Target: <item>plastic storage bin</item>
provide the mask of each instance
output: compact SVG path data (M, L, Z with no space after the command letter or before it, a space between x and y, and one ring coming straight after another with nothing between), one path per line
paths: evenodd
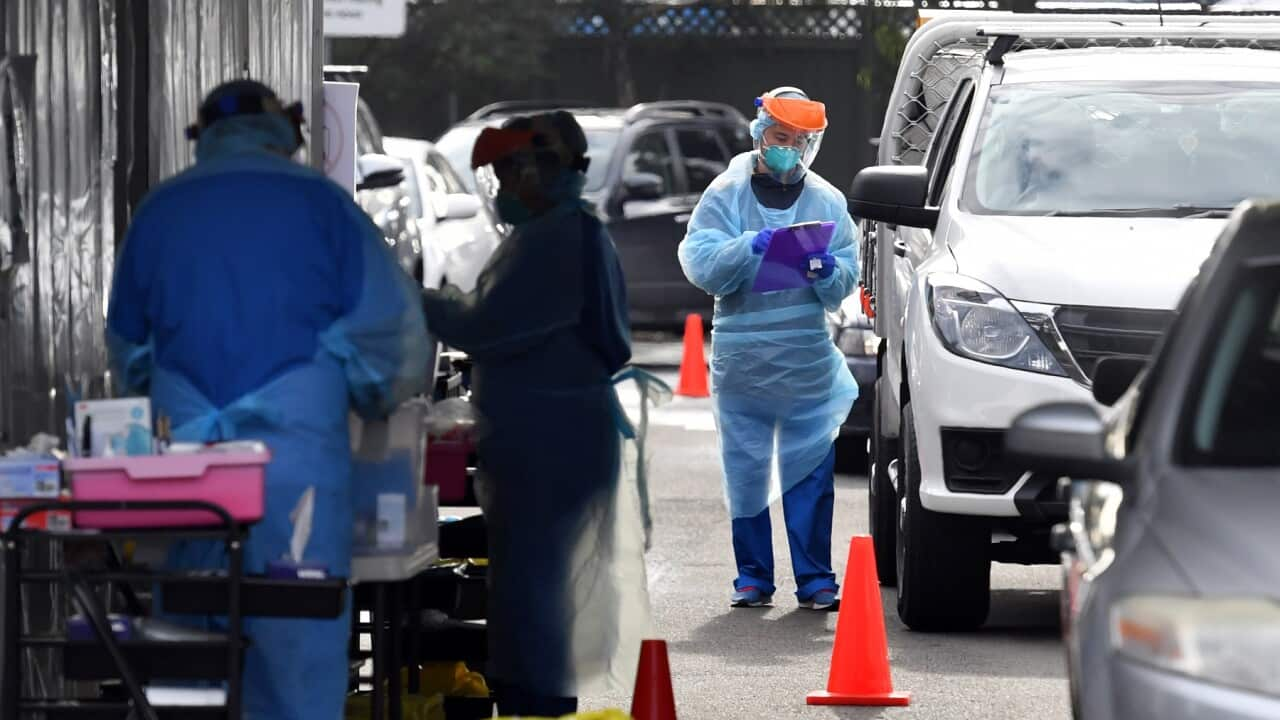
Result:
M172 455L66 459L62 465L68 476L72 499L79 501L205 501L222 507L238 522L248 524L261 520L264 508L265 467L271 460L270 452L208 452ZM218 517L204 511L157 511L111 512L80 511L74 514L75 527L97 529L199 526L219 524Z
M441 504L462 503L467 498L467 471L468 461L475 449L470 439L430 438L427 447L428 456L424 478L425 484L439 488L439 497Z
M364 422L353 425L353 468L354 476L353 579L357 581L388 581L412 577L438 558L437 502L435 491L421 484L425 462L425 420L429 406L425 401L415 400L404 404L386 422Z

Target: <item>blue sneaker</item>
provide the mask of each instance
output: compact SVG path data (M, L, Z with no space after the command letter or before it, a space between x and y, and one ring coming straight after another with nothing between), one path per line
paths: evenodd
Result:
M755 586L746 586L735 591L731 598L731 606L737 608L746 608L761 607L770 604L772 600L772 595L765 595L760 589Z
M828 611L837 608L839 603L836 591L828 589L818 591L807 600L800 600L799 604L801 608L817 611Z

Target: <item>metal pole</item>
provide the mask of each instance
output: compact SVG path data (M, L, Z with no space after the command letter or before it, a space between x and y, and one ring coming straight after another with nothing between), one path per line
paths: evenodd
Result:
M409 672L408 689L411 694L419 694L421 690L420 673L422 632L421 623L422 604L421 597L421 577L415 577L409 584L409 615L407 625L407 631L409 635L409 647L408 662Z
M228 642L229 646L228 665L227 716L229 720L240 720L243 706L242 650L244 644L242 614L243 532L233 524L229 532L228 553L229 562L228 573Z
M324 87L323 68L327 59L328 43L324 35L324 19L323 0L312 0L311 69L312 91L308 124L310 133L310 159L313 167L323 172L325 168Z
M7 535L3 539L3 627L0 646L0 716L7 718L17 718L21 691L20 663L22 654L19 643L21 606L19 567L21 560L20 546L15 538Z
M249 0L239 0L236 11L237 15L236 22L239 35L239 58L241 65L242 78L248 79L251 75L250 58L251 54L249 12Z
M387 666L389 673L388 681L389 691L388 709L390 720L402 720L401 693L402 688L400 668L404 665L403 660L402 634L403 630L402 615L404 587L401 583L390 584L390 591L388 619L390 623L389 646L389 653L391 661Z
M371 706L373 720L384 720L385 716L384 686L386 678L387 642L386 624L387 620L387 592L386 583L376 582L372 584L375 596L371 644L373 668L373 690Z

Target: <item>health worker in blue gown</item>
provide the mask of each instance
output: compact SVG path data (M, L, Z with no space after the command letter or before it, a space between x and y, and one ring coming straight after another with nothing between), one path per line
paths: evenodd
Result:
M858 275L857 232L843 195L811 169L827 125L825 106L794 87L774 89L757 100L758 113L750 128L756 149L732 159L729 168L708 187L692 215L678 255L688 280L716 298L713 326L712 390L720 437L726 499L732 519L733 545L738 571L730 604L740 608L768 604L776 591L769 506L781 496L800 606L821 611L835 607L839 588L831 564L831 538L834 502L834 441L858 394L858 387L829 334L826 312L836 310L855 288ZM816 221L836 223L829 249L803 258L804 286L772 292L753 292L754 281L777 230L797 224Z
M434 333L473 358L473 402L479 417L477 489L488 529L490 550L487 671L502 715L556 717L574 712L580 695L596 687L619 690L632 683L647 614L641 515L634 484L621 481L622 438L631 432L613 385L631 356L625 285L616 250L605 228L581 198L589 161L585 134L572 114L558 112L517 118L479 135L471 159L481 185L494 192L495 211L512 230L483 270L473 291L463 292L454 287L424 293L426 313Z
M284 107L271 89L252 81L235 81L217 87L200 106L198 123L187 132L196 143L196 164L153 189L133 217L117 266L106 329L117 377L133 393L150 393L156 414L171 417L176 441L213 442L247 439L265 442L274 458L266 470L265 518L251 528L244 548L245 572L260 573L290 555L291 514L309 489L314 491L310 538L299 560L326 568L332 576L350 577L353 488L348 419L351 408L370 419L384 416L426 384L430 347L417 289L397 264L377 228L342 188L319 173L290 159L302 147L302 106ZM244 717L254 720L340 720L348 683L349 613L334 620L246 619L245 630L250 639L244 666ZM186 542L173 549L169 564L179 568L225 568L225 550L221 542Z

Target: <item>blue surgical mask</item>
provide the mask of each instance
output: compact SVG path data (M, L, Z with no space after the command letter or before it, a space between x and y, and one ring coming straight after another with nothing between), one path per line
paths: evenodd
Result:
M769 146L762 149L762 156L765 164L772 173L782 176L788 175L798 165L801 153L799 149L791 146Z
M532 211L514 194L500 190L496 196L494 202L497 215L502 222L511 225L519 225L527 223L534 218Z

